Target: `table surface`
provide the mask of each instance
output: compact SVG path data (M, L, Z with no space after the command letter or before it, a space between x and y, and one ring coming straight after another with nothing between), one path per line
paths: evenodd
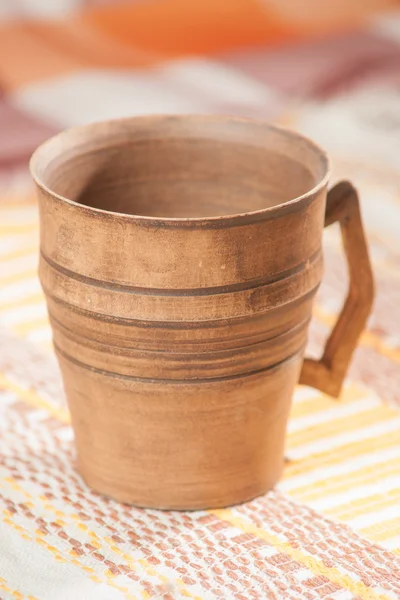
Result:
M386 600L400 597L400 15L377 15L361 31L293 42L289 31L280 31L284 46L270 46L271 24L261 2L210 3L208 21L194 2L191 34L185 34L171 0L166 1L159 15L169 19L170 34L151 36L151 3L127 3L116 9L104 2L91 2L67 19L53 22L4 20L0 26L0 413L0 596L3 600L126 599L317 599L346 600L353 598ZM36 274L38 250L38 210L27 172L27 159L36 145L52 133L70 125L118 116L156 112L230 113L272 120L310 135L330 152L334 167L333 180L350 177L359 190L377 282L377 296L372 317L357 349L341 399L335 401L310 388L300 387L295 392L287 440L288 464L276 490L247 504L230 509L185 513L174 513L140 510L101 497L89 491L76 472L72 430L57 365L53 353L45 303ZM334 226L324 233L325 277L316 301L308 351L317 356L343 300L348 282L338 231ZM221 7L227 12L223 20L218 15Z

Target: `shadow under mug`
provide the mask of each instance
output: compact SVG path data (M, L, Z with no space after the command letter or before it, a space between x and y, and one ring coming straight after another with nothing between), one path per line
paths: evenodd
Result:
M249 500L271 488L280 477L284 460L284 441L292 394L298 380L334 396L338 395L354 349L369 314L373 297L373 280L362 226L357 194L349 182L339 183L328 192L329 164L323 151L301 135L260 122L226 117L158 116L98 123L65 131L43 144L31 159L31 170L38 189L41 231L40 278L46 296L54 341L72 417L81 475L94 490L138 506L172 509L195 509L224 506ZM323 273L321 242L323 227L339 221L349 270L350 287L345 304L319 361L303 358L313 299Z

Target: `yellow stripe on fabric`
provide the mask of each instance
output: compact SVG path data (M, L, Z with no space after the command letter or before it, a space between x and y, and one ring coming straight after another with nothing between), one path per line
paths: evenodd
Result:
M327 410L332 407L334 401L330 398L321 393L318 397L313 397L307 400L297 403L294 400L291 410L290 416L291 420L293 420L304 417L320 412Z
M6 224L0 225L0 236L6 236L19 234L23 234L31 232L38 230L38 222L36 219L35 221L22 224Z
M45 303L45 298L42 292L38 292L20 299L19 300L11 301L4 303L0 302L0 313L10 309L24 307L24 306L28 307L37 304L41 303Z
M400 535L400 517L396 517L391 519L371 525L360 530L361 533L366 536L373 537L374 541L378 542L382 542L397 536Z
M400 351L394 348L389 347L386 343L377 336L368 331L365 331L361 339L361 343L366 346L370 347L382 355L396 362L400 362Z
M52 338L51 339L46 341L42 341L36 342L40 347L43 351L48 352L54 351L54 347L53 343Z
M365 514L377 512L394 505L400 505L400 487L399 489L389 490L383 493L373 494L361 499L355 499L349 502L325 510L324 512L330 516L345 521L351 520Z
M397 456L396 458L377 464L375 464L371 458L371 464L357 470L346 473L346 464L343 465L343 472L336 476L325 478L321 477L319 481L304 485L298 488L292 488L289 493L304 502L311 502L325 496L338 493L349 490L356 486L360 486L366 483L377 483L385 477L394 474L400 474L400 460Z
M25 279L29 279L37 275L37 268L33 269L29 269L25 271L4 276L0 275L0 283L2 287L16 283Z
M34 244L36 245L26 246L10 252L0 255L0 262L4 263L11 260L34 254L34 253L38 255L38 244Z
M4 578L0 576L0 589L12 595L15 600L38 600L37 598L31 595L27 596L18 591L13 589L9 586Z
M45 326L50 326L49 320L47 316L46 316L30 321L24 322L13 327L13 331L22 336L27 334L37 329L41 328Z
M291 412L290 419L294 420L331 409L337 406L351 403L361 399L366 396L366 391L359 386L348 384L345 387L339 401L322 393L307 400L298 403L294 400Z
M373 349L382 355L396 362L400 362L400 351L389 347L384 341L370 331L366 330L362 335L359 343L362 345ZM315 305L313 309L313 313L317 319L327 326L332 327L338 318L325 310L319 305Z
M355 458L374 451L375 450L381 450L395 446L398 447L400 434L398 430L384 435L380 435L362 440L348 443L336 448L334 452L330 449L322 452L313 454L306 458L288 464L285 468L283 478L288 479L293 476L303 474L323 466L336 465L341 463L350 458Z
M348 415L337 418L332 417L331 421L327 423L316 424L301 430L288 434L287 439L287 445L288 449L297 447L305 444L341 434L342 433L354 431L355 433L362 428L387 420L400 415L396 411L383 406L379 406L362 411L349 417Z
M279 537L264 530L233 514L232 510L228 509L207 511L224 521L244 532L249 533L260 539L264 540L278 550L284 553L291 558L302 564L315 575L323 576L333 583L344 589L348 590L357 597L363 600L390 600L389 596L376 591L360 581L356 581L346 574L342 574L338 569L329 567L321 560L299 549L294 547L287 541L282 541Z
M54 405L43 398L33 390L30 390L22 387L12 381L2 373L0 373L0 386L16 394L21 399L31 406L36 408L45 410L53 417L66 424L70 424L70 416L68 410Z

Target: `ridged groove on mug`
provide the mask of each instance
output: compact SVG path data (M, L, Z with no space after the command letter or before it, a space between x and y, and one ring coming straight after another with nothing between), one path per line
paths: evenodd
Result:
M249 318L256 318L261 319L269 313L260 313L256 315L250 314L246 314L234 317L224 317L220 319L184 321L176 321L166 318L163 320L147 320L131 318L122 318L111 315L107 315L83 308L78 307L52 294L42 283L42 287L47 299L64 308L73 314L78 316L82 316L90 320L103 322L119 326L150 330L155 329L167 329L171 331L194 330L206 330L210 328L210 323L214 327L219 327L226 324L243 323L247 322ZM300 297L289 300L288 303L277 307L274 312L278 310L286 309L291 305L308 300L312 300L319 285L318 283L315 288L310 289L310 291Z
M197 351L175 352L173 346L168 349L147 350L114 346L82 338L78 333L73 334L53 318L51 318L55 343L63 352L92 367L107 370L109 363L114 365L113 372L125 375L172 379L181 377L188 378L199 378L217 376L221 373L236 374L254 371L266 367L283 359L305 343L309 318L293 327L254 343L243 346L213 350L202 348L202 352Z
M248 291L281 281L289 278L303 271L306 265L310 268L315 263L321 260L322 253L320 247L305 261L285 270L270 274L259 278L228 285L196 288L185 288L181 289L171 288L164 288L142 287L121 284L117 282L105 281L93 278L68 269L54 261L41 250L40 253L42 259L53 269L60 272L63 275L69 278L88 285L112 291L139 295L183 297L181 296L210 296L233 293L241 291Z
M271 371L298 357L304 351L304 345L294 353L275 363L266 367L249 372L225 376L204 378L185 378L181 379L147 378L125 375L102 369L98 369L82 362L64 352L54 343L55 350L63 358L76 366L102 376L133 382L155 384L197 384L216 383L224 381L243 379L262 374L266 372Z
M74 341L82 341L82 344L92 347L98 346L106 348L113 349L122 353L138 350L137 345L129 346L121 346L116 344L112 344L108 341L95 339L87 335L72 330L63 323L48 309L48 313L52 326L55 326L62 331L64 335ZM276 341L283 336L308 326L312 317L308 316L306 318L292 326L255 342L251 341L245 344L224 349L235 353L245 348L253 347L266 342ZM185 357L207 355L218 355L222 350L210 350L207 345L209 341L205 339L204 344L206 346L202 352L194 354L190 351L174 351L169 344L168 350L148 348L140 348L141 353L165 355L175 355ZM196 347L198 346L198 342L196 342ZM179 345L178 341L175 345Z
M160 321L166 318L170 321L199 321L199 314L204 321L233 318L262 313L284 305L297 298L304 296L319 285L323 268L322 253L318 252L313 262L307 261L300 270L288 277L260 287L213 295L185 296L126 294L118 290L96 287L71 279L42 260L40 266L40 277L45 294L67 301L72 297L74 301L70 306L107 316L112 316L118 319L133 319L151 321Z

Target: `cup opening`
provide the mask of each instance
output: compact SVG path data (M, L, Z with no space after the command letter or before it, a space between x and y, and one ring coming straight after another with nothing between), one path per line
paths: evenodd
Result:
M226 118L156 117L152 119L134 119L91 125L65 132L42 146L32 167L36 180L57 196L88 207L128 215L164 218L201 218L225 216L252 212L272 208L304 195L320 183L327 173L327 162L324 154L313 144L301 136L260 123ZM54 140L59 140L54 148Z

